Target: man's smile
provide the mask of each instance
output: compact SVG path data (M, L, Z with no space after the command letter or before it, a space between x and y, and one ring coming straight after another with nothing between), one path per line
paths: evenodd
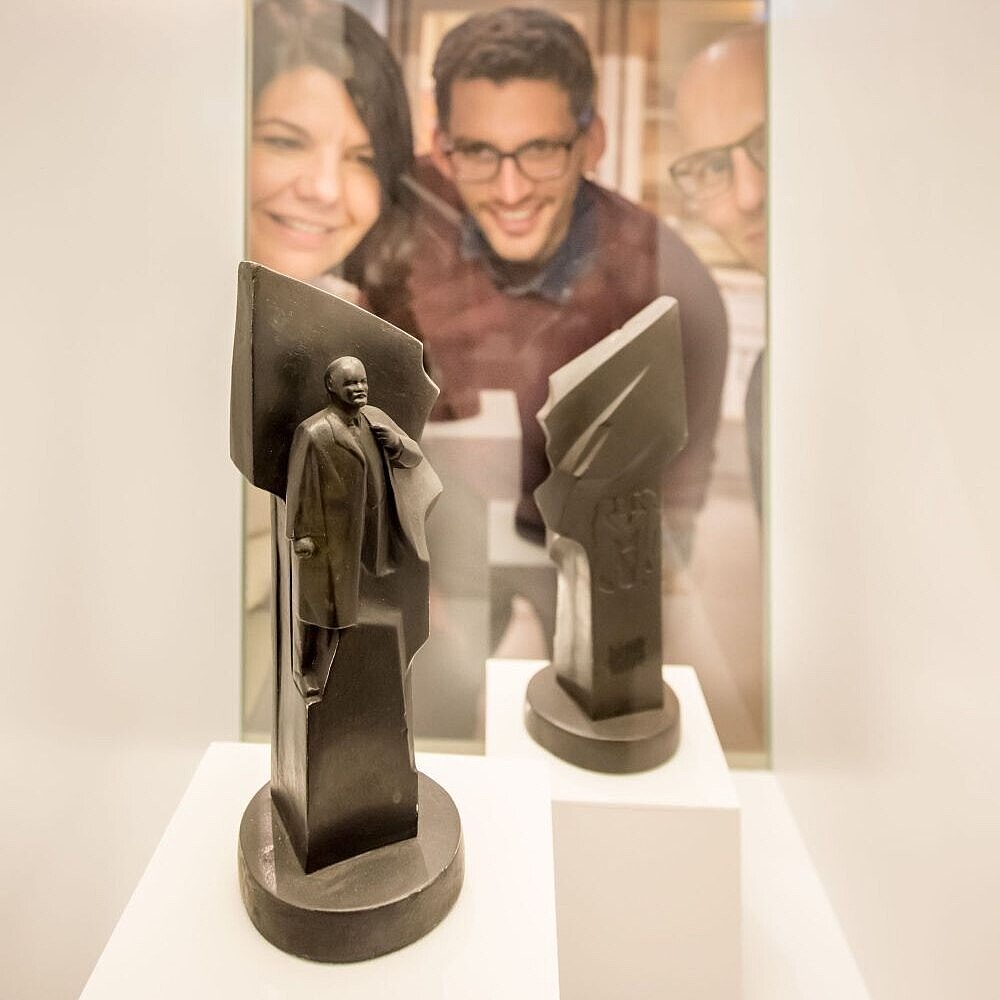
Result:
M502 231L506 234L513 237L523 236L532 232L538 221L546 205L546 201L534 201L524 205L510 207L493 203L485 206L485 211L490 214Z

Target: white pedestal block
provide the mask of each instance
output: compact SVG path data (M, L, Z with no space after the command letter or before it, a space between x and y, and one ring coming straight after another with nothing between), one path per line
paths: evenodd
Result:
M518 535L515 528L515 516L518 498L493 500L489 505L488 518L488 555L493 612L494 616L504 616L514 595L528 600L539 618L549 654L555 626L557 583L556 569L544 546L530 542Z
M732 1000L740 995L741 972L740 895L740 812L736 792L694 671L688 667L666 667L663 676L680 700L682 739L674 758L654 770L636 774L612 775L589 772L556 758L533 742L523 726L523 707L526 684L544 662L492 660L487 666L486 746L488 758L547 760L551 779L561 994L564 1000L663 1000Z
M432 421L426 424L421 442L425 454L429 456L428 447L432 450L436 470L440 476L439 465L451 477L458 478L472 485L478 495L487 499L513 499L520 495L521 430L515 393L510 390L483 390L480 394L480 413L470 418L448 421Z
M471 740L482 736L482 705L485 683L483 666L491 651L491 637L487 548L487 512L492 499L515 497L519 492L521 431L514 392L495 390L480 393L481 410L474 418L427 423L420 446L445 487L427 521L432 596L431 625L428 641L415 655L412 672L414 733L417 737Z
M373 960L344 966L313 963L285 954L260 937L244 910L237 881L237 836L243 809L269 774L269 748L265 745L213 744L208 750L82 994L82 1000L195 1000L225 997L301 1000L404 997L408 1000L508 1000L512 997L551 1000L558 995L549 791L545 768L533 763L418 753L417 766L449 791L461 814L465 846L465 883L455 907L434 930L411 946Z

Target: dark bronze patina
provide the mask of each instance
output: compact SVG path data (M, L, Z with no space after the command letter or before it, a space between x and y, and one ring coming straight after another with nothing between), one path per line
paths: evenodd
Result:
M463 858L460 820L449 795L415 768L410 707L410 661L428 635L428 563L423 521L442 487L417 443L437 390L424 373L420 342L354 305L253 263L240 266L232 397L231 451L234 461L251 483L272 493L273 636L276 688L271 780L247 807L240 833L241 890L250 917L263 935L284 950L322 961L356 961L394 950L427 933L449 911L462 885Z
M664 465L680 451L686 441L686 416L680 330L676 301L661 297L616 331L551 375L549 399L537 416L544 430L551 473L534 494L547 528L548 548L559 574L553 663L533 678L527 692L526 721L533 738L557 755L594 770L617 772L643 770L662 762L675 751L679 735L678 700L662 680L660 487Z

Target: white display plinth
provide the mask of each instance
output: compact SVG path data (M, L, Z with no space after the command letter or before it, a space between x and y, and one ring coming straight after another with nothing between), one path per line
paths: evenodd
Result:
M535 744L524 728L523 711L526 684L545 662L491 660L487 666L486 744L488 757L547 760L551 779L561 995L566 1000L610 1000L676 997L703 1000L732 1000L740 995L741 970L740 897L740 809L735 789L695 673L690 667L664 667L664 678L678 696L681 714L681 741L674 758L658 768L638 774L612 775L587 771L560 760Z
M488 499L513 499L519 496L521 457L521 429L516 394L510 390L482 390L480 394L480 411L475 416L463 419L427 422L421 440L421 446L428 458L432 451L436 470L443 469L448 476L470 484L478 496Z
M344 966L314 963L280 952L257 933L241 903L237 874L237 837L243 809L269 775L269 749L266 745L214 744L207 751L85 989L81 1000L195 1000L226 997L296 1000L405 997L409 1000L468 1000L474 998L552 1000L558 993L549 793L545 768L532 763L418 753L417 766L450 792L461 814L465 847L465 883L455 907L435 929L411 946L373 960Z

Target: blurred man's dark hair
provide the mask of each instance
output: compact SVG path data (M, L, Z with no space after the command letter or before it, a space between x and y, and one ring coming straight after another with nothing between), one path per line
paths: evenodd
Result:
M531 79L553 81L569 94L571 111L581 127L588 125L594 116L595 75L589 52L582 36L570 23L552 12L535 8L508 7L498 10L474 15L448 32L442 41L436 55L433 70L438 121L441 128L446 129L449 117L452 84L459 80L487 79L498 85L513 79Z

